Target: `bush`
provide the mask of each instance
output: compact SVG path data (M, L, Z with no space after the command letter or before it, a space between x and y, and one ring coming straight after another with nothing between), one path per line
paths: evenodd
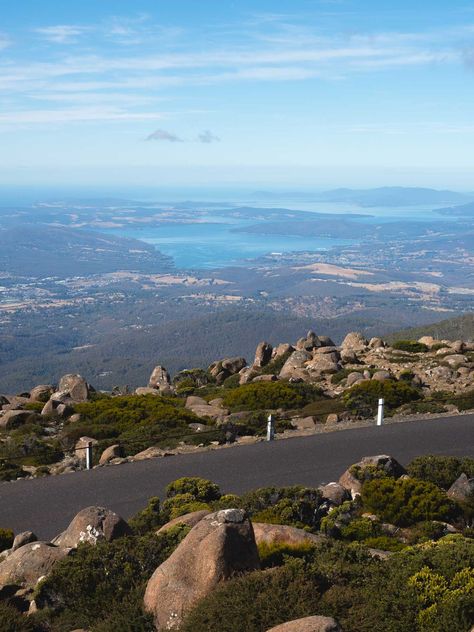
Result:
M112 612L119 611L122 603L135 589L141 600L146 582L155 570L173 551L187 530L177 528L158 536L154 534L126 537L110 542L99 542L96 546L80 545L75 554L57 563L48 577L39 584L35 598L40 608L52 608L51 616L53 620L65 612L69 618L81 620L81 625L91 626L108 616Z
M402 351L410 353L423 353L429 351L429 347L426 345L413 340L398 340L391 345L393 349Z
M219 499L221 495L219 486L209 480L197 477L184 477L174 481L167 486L166 491L167 498L172 498L175 496L185 494L190 494L194 500L202 502L211 502Z
M341 527L340 532L342 539L350 541L363 541L369 538L374 538L381 535L380 525L376 521L363 517L353 519L350 523Z
M432 455L415 457L407 467L407 472L411 477L430 482L444 489L448 489L463 472L469 477L474 477L474 459Z
M162 506L161 519L165 522L172 520L180 516L193 512L203 510L209 510L211 509L210 505L201 501L197 501L192 494L186 493L182 494L178 494L165 500Z
M320 586L318 579L306 573L303 560L292 560L282 567L269 572L256 572L226 582L202 600L188 616L179 632L243 632L262 632L283 622L306 616L313 611L314 605L318 601Z
M385 401L385 407L387 411L393 410L406 403L421 399L422 396L419 390L404 382L397 382L390 380L383 381L375 380L367 380L358 383L345 392L343 398L348 409L363 416L368 417L375 414L378 404L378 399L382 397Z
M400 526L408 526L420 522L435 520L448 520L456 514L456 505L449 500L444 492L431 483L412 479L398 479L384 478L366 482L362 488L362 502L365 509L374 513L384 521Z
M321 396L321 390L311 385L303 383L299 384L291 384L284 382L260 382L240 386L224 394L224 405L233 411L273 409L281 408L286 409L292 409L301 408L312 401Z
M263 542L258 545L259 556L261 561L262 569L278 566L280 566L289 558L293 558L306 559L314 552L315 544L309 541L296 544L290 544L278 542L271 544Z
M378 535L380 536L370 537L365 539L362 544L367 547L384 551L396 552L404 549L405 545L395 538L385 535Z
M3 632L33 632L34 628L32 622L28 620L28 618L4 602L0 602L0 630Z
M11 548L13 544L14 538L14 532L10 529L0 528L0 552Z
M278 488L263 488L244 494L241 498L241 505L249 514L254 522L262 522L287 525L303 528L317 529L325 512L320 509L322 502L322 493L316 489L297 486Z
M147 506L128 520L129 527L130 526L136 535L142 535L157 528L163 524L160 511L160 501L158 497L153 497L149 499Z
M20 465L6 460L0 459L0 481L7 481L28 476L28 473L23 470Z

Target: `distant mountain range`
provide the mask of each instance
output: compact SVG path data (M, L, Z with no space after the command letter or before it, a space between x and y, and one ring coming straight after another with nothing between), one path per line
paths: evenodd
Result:
M303 192L291 193L292 197L321 202L356 204L363 207L373 207L377 206L396 207L407 205L422 205L461 204L474 200L474 193L461 193L448 190L438 190L429 188L413 187L381 187L370 189L360 189L342 188L316 193ZM260 197L270 199L281 197L281 193L269 193L263 191L256 194Z

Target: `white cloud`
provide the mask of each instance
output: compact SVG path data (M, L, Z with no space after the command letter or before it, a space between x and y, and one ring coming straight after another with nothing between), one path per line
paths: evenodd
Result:
M81 36L91 30L90 27L71 25L54 25L56 26L43 27L35 29L35 32L39 34L44 39L52 43L63 44L68 44L76 42Z
M82 108L74 108L53 110L39 109L35 110L15 111L0 113L0 124L34 124L67 123L93 121L117 121L132 120L136 121L151 120L157 120L163 118L163 113L159 112L129 112L114 108L84 107Z

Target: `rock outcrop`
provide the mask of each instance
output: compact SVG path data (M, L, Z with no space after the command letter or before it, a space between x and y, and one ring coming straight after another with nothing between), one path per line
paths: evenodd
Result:
M465 502L469 500L474 500L474 478L468 478L466 474L462 473L456 481L450 487L447 492L448 497L449 497L456 501Z
M34 588L39 579L49 574L55 563L70 554L71 548L63 546L55 546L49 543L43 542L33 542L24 545L11 553L5 560L0 563L0 589L10 585L19 588Z
M359 462L354 464L343 473L339 480L339 484L354 496L361 493L363 477L363 471L367 468L375 468L383 471L388 476L397 478L406 473L405 469L393 457L386 455L378 455L365 457Z
M131 535L131 530L127 523L116 513L108 509L101 507L91 506L80 511L73 519L65 531L56 537L52 542L57 546L74 548L83 543L94 545L99 541L110 541L127 535Z
M221 582L238 573L259 569L260 563L252 526L244 511L239 509L226 509L206 516L196 525L167 560L157 568L147 584L144 600L145 611L153 613L157 630L167 630L179 627L184 616L198 600L207 595Z

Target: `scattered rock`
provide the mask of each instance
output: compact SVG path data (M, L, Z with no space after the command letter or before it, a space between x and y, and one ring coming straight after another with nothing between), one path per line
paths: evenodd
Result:
M26 531L20 533L15 536L11 551L15 551L25 545L34 542L38 540L37 536L31 531Z
M326 425L335 425L339 423L340 422L339 415L335 413L330 413L332 414L328 414L325 421Z
M53 546L52 544L44 542L33 542L24 545L13 552L6 559L0 563L0 589L6 586L16 586L26 588L34 588L40 578L48 575L56 562L69 555L71 549L63 546Z
M266 632L342 632L342 631L339 625L333 618L322 616L312 616L308 617L302 618L281 624L271 628Z
M137 387L135 390L135 394L138 395L150 395L159 396L162 394L157 388L149 387Z
M170 376L167 370L159 365L154 368L149 380L148 387L164 392L171 392L171 381Z
M257 368L261 368L267 365L271 361L273 349L272 345L266 342L260 342L257 347L254 361L253 366Z
M361 493L362 484L358 477L355 477L354 470L362 470L368 467L375 467L383 471L390 477L398 478L406 473L405 469L392 457L387 455L378 455L365 457L360 461L349 468L342 474L339 480L339 484L350 492L354 496Z
M167 451L155 446L152 446L134 455L130 460L135 461L144 460L152 458L172 456L174 453Z
M167 560L157 568L147 584L144 600L145 611L153 613L157 630L167 630L179 627L185 615L197 601L207 595L221 582L240 572L251 571L261 567L252 526L245 512L239 509L227 509L210 514L200 520Z
M363 351L367 346L368 342L362 334L358 332L352 332L347 334L342 343L341 347L344 349L349 349L355 351Z
M30 411L18 410L6 410L0 418L0 428L8 430L17 428L27 423L34 421L36 417L36 414Z
M299 430L314 430L316 426L315 420L313 416L308 416L303 418L301 417L296 417L291 419L291 425L295 428Z
M46 403L54 391L54 387L51 385L38 385L31 390L29 394L30 400L36 402L41 402Z
M361 373L357 372L350 372L346 379L346 387L350 387L359 382L364 380L364 376Z
M369 341L368 345L370 349L373 349L384 348L386 345L382 338L374 337Z
M156 533L159 534L169 530L177 525L182 525L187 526L192 528L206 516L210 514L210 510L200 510L183 515L173 519L161 527Z
M278 381L278 379L276 375L270 374L263 374L265 375L260 375L253 378L251 382L271 382Z
M464 502L474 499L474 478L468 478L466 474L462 473L459 477L451 486L447 491L447 495L454 500Z
M88 543L94 546L99 540L111 541L132 533L128 524L119 515L108 509L101 507L91 506L80 511L73 519L65 531L56 537L52 542L58 546L75 548L81 543Z
M317 544L326 539L325 535L319 534L313 534L301 529L290 526L284 525L264 523L253 523L255 538L257 545L264 543L270 545L280 544L297 545L308 542Z
M347 500L350 500L350 495L347 489L346 490L343 486L336 482L331 482L327 484L319 486L318 488L321 492L324 498L329 501L333 505L338 506Z
M113 444L115 445L110 446L103 451L99 460L99 464L102 465L108 463L114 459L119 458L123 456L123 452L121 446L117 444Z
M77 374L68 374L63 376L60 380L58 388L59 391L67 393L72 400L77 403L86 402L89 398L91 389L84 378Z
M452 355L444 356L443 361L451 367L453 368L457 368L467 362L468 360L466 356L459 354L456 354Z
M382 370L378 370L380 371L377 371L373 374L371 379L373 380L380 381L384 381L392 379L392 374L388 371Z

